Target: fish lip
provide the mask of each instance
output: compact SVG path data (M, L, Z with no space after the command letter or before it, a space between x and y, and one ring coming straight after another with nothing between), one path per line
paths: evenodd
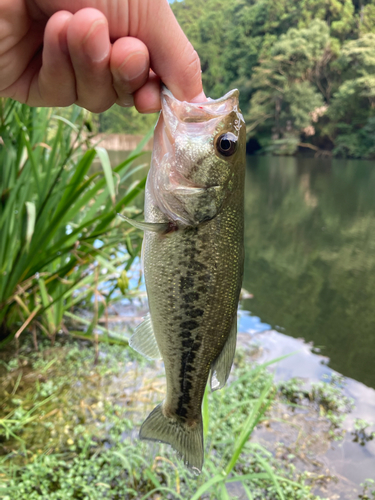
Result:
M217 99L212 99L208 97L206 101L194 102L194 103L186 101L181 101L175 97L169 89L163 83L161 93L180 103L186 103L190 106L198 108L203 106L205 107L207 106L219 104L228 100L233 97L238 99L239 95L239 89L233 89L229 91L223 96Z
M239 92L236 88L228 92L223 96L215 100L210 98L203 102L193 103L178 100L164 84L161 93L162 109L162 113L164 117L167 128L171 127L172 137L178 122L187 124L192 123L196 124L203 123L218 119L224 117L233 113L237 114L238 125L244 121L241 113L239 109Z

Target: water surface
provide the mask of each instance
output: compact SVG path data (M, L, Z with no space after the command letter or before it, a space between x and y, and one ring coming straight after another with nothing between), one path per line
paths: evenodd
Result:
M374 162L315 159L305 159L290 157L253 157L248 157L245 203L245 243L246 249L244 287L255 296L245 302L245 308L275 330L296 338L301 337L319 347L321 353L329 358L328 364L331 368L368 386L375 387L375 166Z

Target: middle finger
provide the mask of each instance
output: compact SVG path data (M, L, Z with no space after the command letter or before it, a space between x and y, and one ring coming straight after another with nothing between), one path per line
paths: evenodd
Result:
M111 45L109 37L108 24L104 15L98 10L90 8L85 8L74 14L69 24L67 34L67 39L68 47L76 79L77 104L93 112L98 113L102 112L109 108L115 102L117 97L112 84L112 77L109 65L111 50Z

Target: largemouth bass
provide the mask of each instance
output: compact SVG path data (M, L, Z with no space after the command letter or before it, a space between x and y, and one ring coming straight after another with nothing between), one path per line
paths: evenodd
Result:
M168 443L178 452L188 467L199 474L203 466L204 451L201 406L209 372L212 391L223 387L229 375L235 351L237 332L237 309L243 274L243 210L246 135L244 121L238 106L238 90L233 90L220 99L197 104L178 101L166 88L162 90L162 111L155 132L151 166L146 185L145 202L145 222L128 221L145 231L142 256L150 313L136 330L130 341L130 346L150 359L162 358L165 366L167 392L165 400L152 411L140 429L140 438Z

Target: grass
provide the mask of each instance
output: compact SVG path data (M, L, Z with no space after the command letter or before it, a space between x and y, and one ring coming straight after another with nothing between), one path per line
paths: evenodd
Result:
M53 341L57 332L65 328L66 313L83 302L94 311L92 323L88 328L87 335L92 335L97 321L117 292L128 293L125 274L140 251L141 239L137 232L122 225L115 215L133 204L135 198L143 191L145 180L131 184L132 173L138 168L133 165L144 143L123 162L112 169L106 151L99 147L92 148L90 141L90 126L87 113L75 106L62 112L44 108L31 108L7 99L0 99L0 333L0 347L27 330L36 338L36 331L41 331ZM93 169L95 161L99 162L100 168ZM103 283L108 286L103 293Z
M40 352L34 352L32 342L25 337L17 358L3 356L1 374L3 396L0 447L0 477L2 481L0 497L7 500L76 499L94 500L107 499L228 499L240 494L251 499L318 499L313 494L307 476L287 464L281 465L270 452L250 439L255 427L261 425L275 399L277 389L266 366L249 367L240 354L236 359L235 379L223 390L205 395L203 408L206 443L205 466L199 479L193 479L168 446L138 441L137 434L140 424L150 409L164 396L164 378L161 366L148 364L130 349L117 345L102 344L97 364L92 345L81 341L66 340L66 336L59 336L54 346L43 340L39 342Z

